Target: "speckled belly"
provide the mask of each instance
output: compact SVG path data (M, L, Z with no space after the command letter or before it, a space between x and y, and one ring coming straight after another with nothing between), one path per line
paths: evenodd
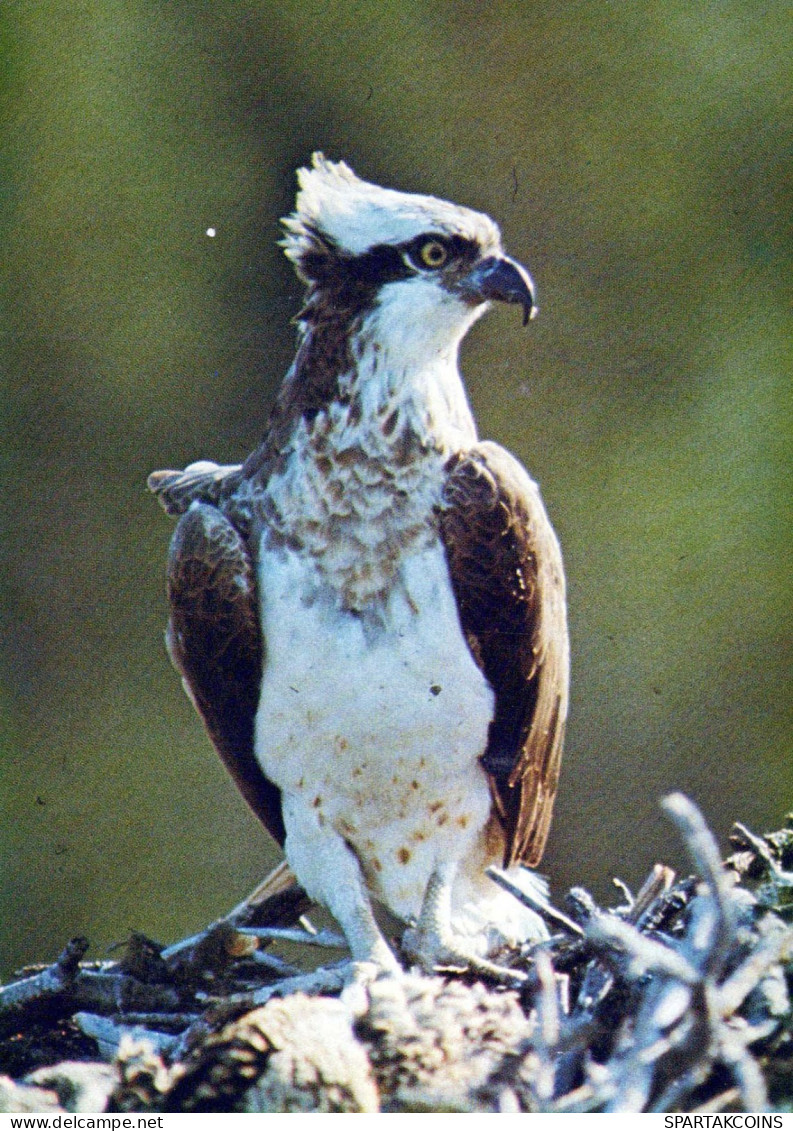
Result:
M266 645L266 660L257 725L257 756L267 776L287 794L314 810L321 825L330 827L355 849L371 887L400 916L416 914L435 861L464 855L472 848L490 812L489 787L478 760L485 746L493 705L493 693L472 658L461 631L442 547L438 543L405 559L387 602L374 619L339 610L320 588L307 560L285 549L263 550L261 562L262 621Z

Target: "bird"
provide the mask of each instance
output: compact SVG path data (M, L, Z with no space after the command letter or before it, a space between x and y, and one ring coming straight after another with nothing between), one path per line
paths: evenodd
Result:
M147 484L177 523L168 555L168 651L214 745L255 815L284 850L290 873L340 923L354 962L391 975L402 969L377 915L383 906L404 926L402 953L427 971L458 964L491 974L502 969L489 958L503 941L542 936L542 922L487 878L487 867L499 865L530 888L547 840L558 779L569 700L569 650L563 557L537 486L517 459L497 443L479 439L459 368L459 347L468 330L493 303L518 305L525 325L537 314L533 281L526 268L505 254L498 225L486 214L428 195L378 186L318 152L297 172L298 192L280 244L306 290L297 325L297 351L269 414L261 444L239 465L200 459L181 470L155 471Z

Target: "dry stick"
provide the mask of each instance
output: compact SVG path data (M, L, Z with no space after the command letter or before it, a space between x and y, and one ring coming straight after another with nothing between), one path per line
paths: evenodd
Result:
M643 935L632 925L612 916L601 913L592 918L587 928L586 937L601 956L613 960L621 951L628 959L627 976L632 979L640 978L644 973L652 971L676 979L688 985L694 985L700 979L697 970L681 955L667 946Z
M248 960L267 969L286 977L290 977L295 976L300 973L299 968L274 955L272 955L265 951L257 950L247 956Z
M118 1054L122 1040L126 1037L146 1040L156 1052L163 1056L167 1056L175 1050L179 1040L178 1035L164 1033L158 1029L154 1029L130 1022L126 1017L119 1023L109 1017L83 1011L73 1014L73 1021L85 1035L96 1041L101 1057L107 1061L112 1061Z
M277 929L281 926L298 922L308 903L305 893L293 884L266 896L261 893L269 890L273 872L249 897L226 915L197 934L178 941L162 951L162 958L169 963L184 952L203 947L205 940L217 933L228 931L230 939L236 936L242 938L250 932L263 939L268 938L268 931ZM265 918L261 929L249 927L250 919ZM308 943L313 936L307 931L305 936L297 941ZM275 870L286 872L285 868Z
M557 1098L548 1110L553 1113L590 1113L599 1101L592 1083L586 1083Z
M693 1109L691 1114L713 1114L721 1112L729 1105L740 1099L740 1090L736 1087L732 1087L718 1094L708 1101Z
M282 980L254 991L251 995L231 995L229 1002L243 1001L247 998L252 1006L263 1005L272 998L286 996L293 993L319 994L340 992L347 985L356 965L348 960L334 967L321 967L310 973Z
M314 946L325 947L335 949L347 949L348 944L342 936L328 929L310 932L298 928L256 927L236 928L238 935L253 937L263 941L289 941Z
M98 971L80 968L79 963L88 946L86 939L79 938L71 941L53 965L37 974L13 983L0 990L0 1031L10 1032L25 1020L56 1009L65 1014L80 1010L106 1015L128 1010L155 1012L172 1012L180 1007L180 995L176 989L166 985L144 983L115 967Z
M554 1057L561 1030L561 1025L556 990L556 980L550 956L543 950L539 950L535 956L535 967L539 990L535 999L538 1020L538 1024L534 1039L535 1050L539 1061L539 1068L532 1089L541 1110L547 1110L548 1105L553 1098L555 1070Z
M793 885L793 872L785 871L781 866L780 862L775 858L767 841L762 837L755 835L745 826L739 822L735 822L733 826L733 836L737 835L741 839L760 856L776 880L786 885Z
M179 1031L200 1019L201 1014L196 1012L175 1012L166 1014L147 1012L129 1012L127 1013L111 1015L109 1019L118 1025L136 1026L159 1029L165 1031L174 1030Z
M725 1025L721 1027L720 1058L728 1069L741 1094L741 1100L747 1112L760 1112L768 1110L768 1097L764 1079L760 1066L749 1052L744 1042L744 1035L734 1030L727 1030Z
M26 1011L29 1006L42 1004L49 999L59 996L72 987L80 972L79 963L88 949L89 943L85 938L77 937L70 941L53 964L36 974L12 983L0 989L0 1016Z
M735 915L732 897L732 884L722 864L718 846L699 809L683 793L673 793L662 800L662 807L676 824L696 868L708 888L715 907L716 919L714 926L715 935L707 949L706 961L709 972L716 973L722 968L728 946L734 937L735 925Z
M644 916L658 899L670 890L675 880L675 874L674 870L665 865L656 863L635 898L628 917L630 922L638 925Z
M727 1017L735 1012L769 969L785 955L789 957L793 952L793 927L764 938L734 972L723 982L718 991L717 1004L722 1016Z
M652 1113L660 1113L680 1107L696 1088L700 1086L707 1078L712 1069L712 1064L709 1059L707 1063L693 1066L682 1075L669 1083L648 1110Z

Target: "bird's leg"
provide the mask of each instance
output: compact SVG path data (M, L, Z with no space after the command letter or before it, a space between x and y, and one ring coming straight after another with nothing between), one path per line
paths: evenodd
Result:
M431 973L440 968L466 969L502 983L513 984L524 980L525 976L522 972L497 965L474 953L466 944L466 940L455 935L451 921L451 901L452 889L457 870L457 861L447 861L437 865L431 875L426 888L418 921L414 927L407 930L402 938L402 951L412 960L418 963L426 973Z
M399 973L402 969L377 924L358 859L342 837L327 825L321 826L315 813L304 805L285 798L283 807L286 830L285 853L292 869L309 896L326 907L342 928L354 962L376 967L379 972Z

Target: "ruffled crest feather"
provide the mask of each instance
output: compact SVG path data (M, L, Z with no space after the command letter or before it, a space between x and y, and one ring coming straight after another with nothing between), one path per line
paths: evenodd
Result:
M297 172L299 189L294 213L281 220L286 233L281 243L287 256L305 279L308 260L318 254L359 255L380 244L399 244L425 232L459 234L477 241L483 249L500 250L500 233L495 223L486 215L430 196L406 193L380 187L360 179L346 163L329 161L322 152L314 152L310 168L304 167Z

